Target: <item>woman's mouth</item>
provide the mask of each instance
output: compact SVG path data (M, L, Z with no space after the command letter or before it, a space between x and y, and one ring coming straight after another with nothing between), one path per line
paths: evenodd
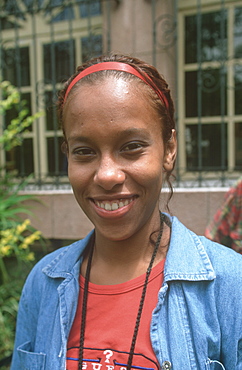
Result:
M119 199L110 201L104 200L93 200L93 201L98 207L103 209L107 211L114 211L119 209L123 207L128 205L134 201L135 197L131 197L133 198Z

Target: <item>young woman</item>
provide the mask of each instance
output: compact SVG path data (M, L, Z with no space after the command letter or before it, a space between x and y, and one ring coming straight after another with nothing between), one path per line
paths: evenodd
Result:
M47 370L78 370L172 369L176 370L193 369L242 369L242 257L231 250L192 233L175 218L159 211L159 201L163 181L169 181L175 162L177 145L173 114L174 110L167 84L154 67L134 58L113 55L95 59L80 67L67 83L59 98L58 107L64 135L63 147L68 159L68 175L77 201L94 226L94 231L84 239L48 255L34 267L25 284L19 308L15 347L11 369Z

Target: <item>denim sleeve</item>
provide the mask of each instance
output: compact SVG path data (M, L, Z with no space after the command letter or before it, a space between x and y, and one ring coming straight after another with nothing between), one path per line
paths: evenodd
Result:
M10 370L19 370L23 369L26 370L30 369L32 370L36 369L40 370L43 368L39 363L44 361L42 354L39 356L33 352L35 345L35 340L41 301L41 295L44 288L42 269L42 263L38 262L34 267L27 278L23 288L19 304L16 327L15 340L12 361ZM25 365L29 362L29 358L33 358L32 365Z
M15 341L11 366L10 370L18 370L22 369L20 353L23 353L18 349L25 345L25 349L28 342L29 351L31 351L31 343L33 343L33 333L35 332L34 328L36 324L36 317L38 309L37 307L31 307L31 301L33 304L33 301L28 299L31 295L28 289L32 287L28 287L28 281L24 287L22 293L19 305L18 312L16 330Z
M242 370L242 255L232 251L224 259L222 272L217 274L218 286L216 292L220 326L221 324L221 331L222 357L224 360L225 368L238 370Z

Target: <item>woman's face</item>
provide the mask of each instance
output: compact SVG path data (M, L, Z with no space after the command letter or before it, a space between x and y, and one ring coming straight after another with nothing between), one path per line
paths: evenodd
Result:
M143 228L152 223L157 222L160 192L162 186L163 170L172 170L176 148L175 137L171 140L166 148L163 144L160 118L150 103L148 98L140 83L130 82L120 79L110 78L103 82L90 85L84 84L75 90L64 108L64 126L66 139L68 147L68 174L77 201L95 227L97 237L98 233L109 240L124 240L132 237Z

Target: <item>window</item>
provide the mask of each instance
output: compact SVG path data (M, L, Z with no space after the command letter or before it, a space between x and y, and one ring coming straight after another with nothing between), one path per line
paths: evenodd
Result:
M238 7L234 9L234 54L235 58L242 58L242 7Z
M216 12L206 13L197 13L193 15L185 17L185 62L186 64L199 62L199 58L203 62L208 61L223 60L224 56L223 53L226 53L227 45L227 10L221 10Z
M46 139L47 161L47 171L49 176L63 175L67 175L67 168L65 155L61 151L62 133L59 128L56 114L55 105L56 96L58 92L58 83L61 83L67 79L70 74L74 73L75 67L75 40L69 40L67 41L62 41L50 44L43 45L44 73L44 79L46 88L45 95L46 126Z
M43 55L44 79L46 84L51 83L63 82L68 76L74 72L75 68L75 47L74 40L67 40L69 41L64 41L47 44L43 46Z
M17 175L21 177L25 177L25 176L33 173L34 172L33 151L33 140L29 138L25 138L22 145L14 148L9 152L6 153L6 167L7 171L13 171L13 170L17 171Z
M32 131L32 127L29 128L30 133L30 137L24 139L21 147L18 146L12 149L11 151L6 153L5 163L6 165L6 170L9 171L15 170L18 176L22 176L23 177L32 173L34 169L33 158L33 148ZM11 120L15 118L17 115L16 109L13 109L6 112L4 122L4 126L10 124ZM26 94L22 94L22 98L27 104L30 114L32 110L31 107L31 103L30 99L31 97L29 93L24 93Z
M242 122L236 122L235 127L235 169L237 169L241 170L242 166Z
M30 74L30 70L29 47L23 47L14 49L12 48L2 50L3 58L3 66L2 71L3 79L11 82L15 86L26 89L28 90L31 83ZM6 170L9 171L15 170L18 176L28 175L33 172L34 168L33 161L33 150L32 127L29 127L29 137L24 139L22 147L15 147L5 155L5 160ZM8 126L12 119L16 118L18 112L16 111L17 107L7 111L2 122L4 126ZM31 115L32 113L31 95L30 92L22 92L21 96L25 103ZM19 109L21 109L20 105Z
M2 153L0 165L6 165L7 170L15 170L18 176L25 176L33 173L38 183L55 181L51 177L62 176L62 182L67 174L67 161L61 150L62 132L57 119L55 104L57 95L66 80L87 57L102 54L102 31L101 0L84 1L44 0L5 0L4 4L0 5L0 10L4 14L0 18L0 38L1 42L0 63L0 72L3 77L19 88L23 98L27 100L30 112L44 111L46 115L35 121L28 133L23 134L23 145L7 153ZM7 125L13 117L14 112L9 111L6 115L3 125Z
M185 72L185 88L186 92L185 101L185 107L186 117L196 117L200 115L203 117L219 116L224 108L225 115L227 112L226 95L225 91L226 91L227 72L221 69L214 68L210 68L199 71L189 71Z
M183 30L184 34L183 53L183 68L184 78L182 78L184 95L184 106L181 110L180 122L185 144L181 151L181 167L186 168L186 171L207 171L242 170L242 164L242 31L242 2L239 4L218 2L218 8L210 11L208 7L194 6L194 13L183 14Z
M89 2L83 1L81 1L81 3L79 6L80 13L80 17L86 17L100 15L101 13L101 1L99 0L90 0Z
M68 20L74 20L75 16L76 8L78 9L78 13L80 18L86 18L101 15L101 0L88 0L90 1L82 0L78 1L71 4L62 4L65 2L62 0L53 0L50 5L47 9L47 13L51 18L51 22L54 23L63 21Z
M89 37L85 37L81 39L82 57L82 61L84 62L91 58L92 57L96 57L102 54L102 35L90 35Z
M202 163L202 167L204 171L221 170L221 154L223 149L226 154L227 150L226 145L226 139L223 144L222 140L222 125L209 123L211 124L201 125L201 137L199 141L199 132L200 128L199 125L186 125L186 164L187 170L192 171L196 171L200 167L199 160L199 154L197 146L197 143L200 142L201 157ZM225 125L224 129L226 138L227 125ZM225 162L225 167L227 167L227 162Z
M48 164L48 174L51 176L62 176L67 174L67 160L65 155L61 152L60 148L63 141L62 136L60 137L57 136L53 137L48 137L47 140L47 144Z
M3 79L10 81L13 84L18 87L29 86L30 84L30 66L29 51L29 47L20 47L16 48L2 49L2 73Z

